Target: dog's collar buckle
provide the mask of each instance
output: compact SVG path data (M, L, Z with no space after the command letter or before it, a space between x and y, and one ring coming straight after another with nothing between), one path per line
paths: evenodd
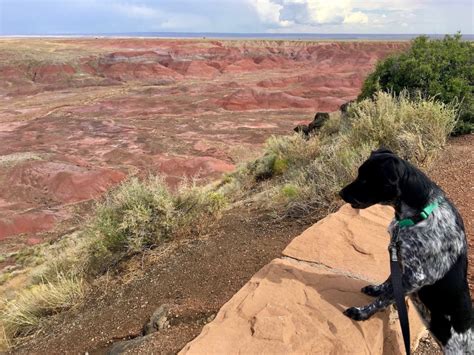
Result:
M423 220L427 219L432 212L439 206L439 200L435 200L434 202L425 206L419 214L414 216L410 218L406 218L398 221L399 228L400 227L407 227L412 226L418 223Z

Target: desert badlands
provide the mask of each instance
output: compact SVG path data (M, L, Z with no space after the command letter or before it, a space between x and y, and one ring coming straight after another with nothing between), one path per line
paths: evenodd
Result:
M0 252L5 253L52 238L57 231L75 228L77 209L92 199L96 198L131 174L164 174L170 186L175 186L184 176L202 179L214 178L234 169L235 164L258 154L261 144L272 134L288 134L297 123L310 121L316 111L335 111L342 104L356 97L365 77L379 59L407 48L409 42L346 42L177 40L128 38L25 39L3 38L0 42L0 242Z

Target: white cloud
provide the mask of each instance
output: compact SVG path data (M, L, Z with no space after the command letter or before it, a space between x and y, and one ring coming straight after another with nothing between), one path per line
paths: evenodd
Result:
M317 26L329 24L341 24L345 23L356 24L365 24L369 22L369 18L366 14L359 10L354 12L351 0L333 0L331 1L323 0L249 0L249 2L256 10L262 22L280 27L296 26L300 25L307 26Z
M283 8L283 6L271 0L250 0L250 2L255 8L259 16L261 21L268 24L272 24L284 27L289 25L290 23L284 20L280 20L280 12Z
M359 11L358 12L354 12L349 14L345 16L343 23L348 24L367 24L369 20L367 15Z

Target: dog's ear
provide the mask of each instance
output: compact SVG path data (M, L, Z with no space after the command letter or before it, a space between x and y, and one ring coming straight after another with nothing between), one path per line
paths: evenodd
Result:
M402 170L403 166L399 158L395 156L387 158L383 164L383 171L388 185L390 185L394 186L399 185L400 179L401 179L403 175L403 171Z
M384 154L396 155L393 152L383 146L376 150L371 152L371 157L374 156Z

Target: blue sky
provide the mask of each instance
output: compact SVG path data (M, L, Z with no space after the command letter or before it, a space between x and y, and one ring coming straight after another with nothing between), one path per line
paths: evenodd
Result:
M0 0L0 35L86 34L137 32L196 32L247 33L433 33L439 34L454 33L459 30L465 34L473 34L474 0Z

